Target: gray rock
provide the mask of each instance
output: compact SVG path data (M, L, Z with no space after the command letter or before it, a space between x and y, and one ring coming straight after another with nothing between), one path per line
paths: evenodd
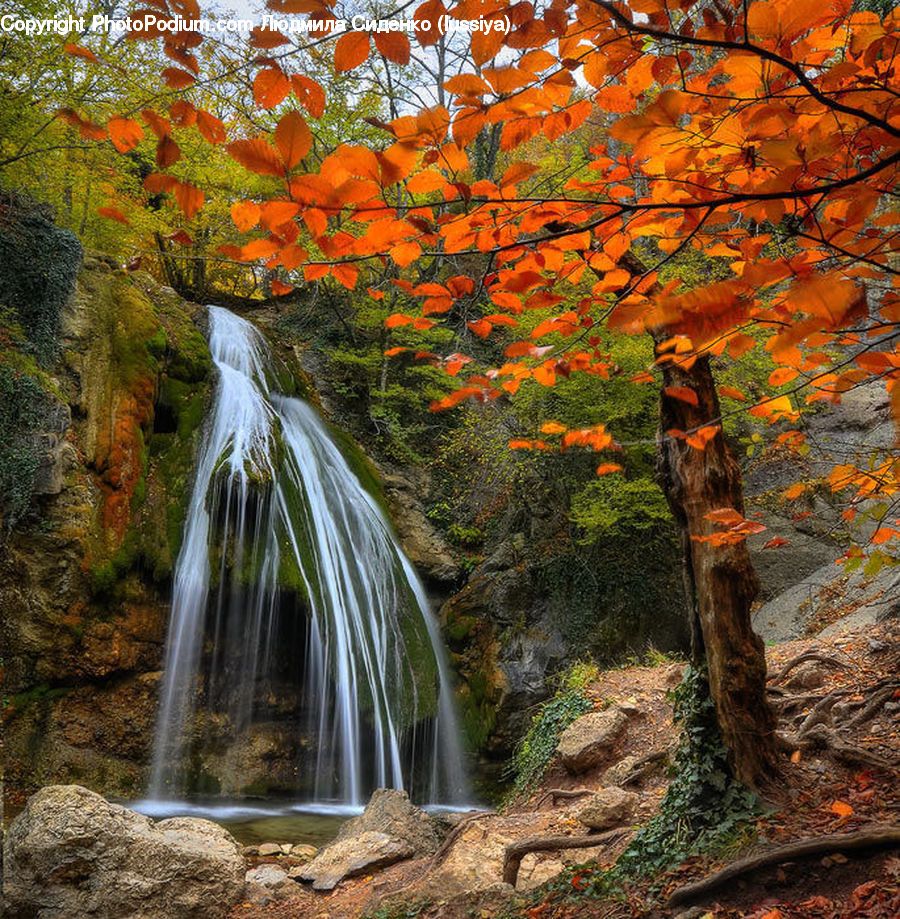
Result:
M639 795L614 786L601 789L589 797L586 802L577 809L576 816L579 821L590 829L601 830L624 824L628 821L634 812L639 801Z
M385 868L414 854L414 848L405 840L379 832L367 831L359 835L341 839L326 847L297 873L298 878L311 883L314 890L332 890L342 879Z
M818 661L811 661L797 667L790 675L786 683L787 688L798 689L816 689L823 685L828 671L827 667Z
M93 919L218 919L225 916L243 893L246 865L239 845L222 826L197 818L174 818L158 822L107 800L81 786L47 786L30 798L21 814L13 822L5 838L3 891L8 915L23 919L73 919L84 916Z
M297 885L282 868L273 865L267 864L258 866L247 872L245 877L246 883L245 898L256 905L265 905L274 900L287 899L299 892Z
M391 517L405 552L418 569L431 579L440 582L454 582L459 576L459 569L446 542L425 514L420 499L422 487L399 475L384 475L385 494L391 513Z
M435 825L426 813L411 803L405 791L390 789L377 789L373 794L363 814L349 821L342 826L336 838L338 842L370 832L380 833L404 841L417 857L434 854L439 844L439 837Z
M611 754L613 745L625 731L629 718L622 712L615 708L602 712L591 712L579 717L563 731L556 749L564 766L572 773L581 773L602 764Z

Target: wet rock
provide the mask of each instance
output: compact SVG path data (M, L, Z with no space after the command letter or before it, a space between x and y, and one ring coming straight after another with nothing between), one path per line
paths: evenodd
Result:
M578 718L563 731L556 749L563 764L569 772L578 774L600 765L611 755L613 746L625 731L628 721L628 716L618 709L614 708L606 711L588 713Z
M227 914L243 893L246 865L239 845L227 831L206 819L174 818L157 822L124 807L112 804L86 788L74 786L47 786L29 799L24 810L13 822L5 838L3 891L9 916L70 919L84 915L99 919L133 919L152 916L156 919L219 919Z
M273 842L266 842L259 845L257 854L262 857L267 857L282 855L282 848L281 844Z
M315 846L307 844L298 844L291 847L290 855L294 858L298 858L309 859L315 857L319 850Z
M625 824L633 814L640 800L637 794L614 786L601 789L590 797L576 810L576 816L579 821L590 829L601 830Z
M439 582L454 582L459 576L459 568L454 560L444 539L426 516L419 499L420 489L407 478L397 475L386 475L383 479L385 494L390 510L392 519L404 551L416 567L430 579Z
M311 882L314 890L332 890L342 879L365 873L376 871L410 857L415 853L413 847L405 840L379 832L369 831L357 835L341 839L326 847L296 874L300 880Z
M440 842L435 825L426 813L411 803L405 791L390 789L377 789L373 794L363 814L349 821L342 826L336 838L337 842L371 832L380 833L404 841L416 857L434 854Z

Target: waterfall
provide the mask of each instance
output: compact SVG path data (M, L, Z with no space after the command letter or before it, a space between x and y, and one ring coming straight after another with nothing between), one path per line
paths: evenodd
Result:
M310 800L359 806L375 787L404 788L421 803L461 803L466 797L466 784L447 664L438 631L421 584L376 500L363 488L323 421L309 404L278 392L281 369L267 342L253 325L221 308L209 307L210 347L218 376L199 456L176 570L149 792L152 800L182 795L205 760L217 762L217 793L237 793L245 783L248 749L260 741L255 726L262 710L278 709L281 673L292 671L297 693L297 790Z

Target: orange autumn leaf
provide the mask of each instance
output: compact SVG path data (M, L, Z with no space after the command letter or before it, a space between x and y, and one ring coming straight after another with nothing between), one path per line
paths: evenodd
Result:
M115 221L124 225L129 226L130 222L120 210L114 207L109 206L106 206L98 208L97 213L101 217Z
M681 386L670 386L663 389L663 391L666 395L687 403L693 406L698 406L699 403L697 394L692 388Z
M621 471L623 471L623 467L619 464L615 463L606 463L598 466L596 470L596 475L602 476Z
M239 231L245 232L256 226L259 221L261 210L258 204L252 201L242 201L234 203L231 207L230 212L232 220Z
M165 82L170 88L177 89L183 89L193 84L196 78L193 74L181 68L170 67L163 70L162 75Z
M124 117L113 117L108 123L107 127L110 139L118 152L125 153L135 148L144 136L143 128L136 120Z
M203 110L197 109L197 128L207 141L213 144L217 144L221 143L225 140L226 134L222 121L208 112Z
M156 152L156 162L158 167L162 169L168 168L178 161L181 156L181 151L179 146L168 134L159 139Z
M334 53L334 65L337 72L348 72L363 64L368 58L370 48L369 35L366 31L351 31L342 35L336 43Z
M831 805L831 811L840 817L845 818L853 815L854 811L853 807L844 801L836 800Z
M291 87L290 81L280 68L274 67L260 70L254 79L253 88L254 99L259 107L268 109L276 106L284 100L290 91Z
M286 168L290 170L297 166L310 150L312 143L312 134L303 116L298 111L291 111L284 115L279 122L274 132L274 143Z
M284 166L276 152L262 137L249 140L239 140L227 145L226 150L230 156L246 168L261 175L284 176Z
M93 63L100 63L100 60L93 51L83 46L73 43L67 43L63 45L65 53L71 56L81 58L89 61Z
M203 191L191 183L185 182L179 182L173 189L173 195L179 207L182 211L187 219L191 219L202 207L205 200L205 196Z
M377 51L390 61L400 65L405 65L409 62L411 50L408 37L403 32L392 31L390 32L375 32L374 40Z

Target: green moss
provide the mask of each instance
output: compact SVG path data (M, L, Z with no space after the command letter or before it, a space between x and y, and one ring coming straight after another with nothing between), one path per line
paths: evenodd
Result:
M63 697L73 691L74 687L51 687L49 683L44 682L25 692L13 696L9 701L13 708L20 711L33 705L50 701Z

